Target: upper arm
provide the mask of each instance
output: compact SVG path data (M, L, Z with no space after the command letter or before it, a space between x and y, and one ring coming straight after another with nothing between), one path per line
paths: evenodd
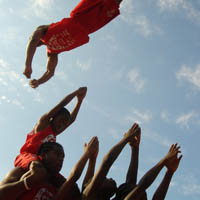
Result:
M15 182L20 180L21 176L27 172L22 168L20 167L16 167L10 171L6 176L0 183L0 185L2 185Z
M50 123L50 116L49 118L48 113L45 113L38 121L35 126L34 129L35 133L36 133L48 127Z
M30 37L29 39L30 41L31 42L37 45L41 44L40 43L40 39L45 35L46 31L48 28L48 26L44 25L45 26L41 26L37 27Z
M107 169L103 161L101 165L93 177L91 181L86 187L83 191L84 196L86 197L93 196L93 194L95 194L101 186L101 185L106 177L108 169L107 171Z

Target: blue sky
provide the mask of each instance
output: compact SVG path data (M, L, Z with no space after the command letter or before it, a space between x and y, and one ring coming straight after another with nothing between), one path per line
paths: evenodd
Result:
M0 44L1 48L0 59L0 107L1 143L0 147L1 167L0 180L13 166L14 159L25 140L26 134L31 131L40 116L49 110L66 95L81 86L88 86L88 92L76 122L66 131L58 137L58 141L64 146L66 154L62 174L67 176L73 166L80 157L83 151L83 144L96 134L99 138L100 149L97 166L107 151L120 140L124 132L128 130L132 123L136 121L140 123L142 130L142 138L140 151L138 179L166 154L170 145L177 142L181 145L183 157L179 167L172 180L166 199L198 200L200 196L200 169L199 152L200 130L200 108L199 104L200 92L200 59L199 55L200 45L200 1L186 0L125 0L121 5L121 15L99 31L91 35L89 43L79 48L60 54L59 63L55 75L50 81L36 89L30 88L27 81L22 74L24 67L26 45L30 35L37 26L54 22L69 16L70 12L78 2L78 0L29 0L25 1L21 0L11 1L0 0ZM110 171L109 175L117 180L118 184L123 183L130 160L130 149L127 145ZM33 78L39 78L45 69L46 55L45 48L41 47L36 53L33 64ZM165 168L147 192L150 200L162 178L166 169ZM72 109L75 102L72 102L67 108Z

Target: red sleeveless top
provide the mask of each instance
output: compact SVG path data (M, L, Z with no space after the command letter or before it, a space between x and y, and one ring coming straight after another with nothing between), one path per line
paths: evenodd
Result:
M68 51L82 45L86 43L88 43L89 39L87 31L77 22L72 18L65 18L60 21L56 23L52 23L49 27L46 34L41 39L41 40L47 47L47 52L50 53L60 53L64 51Z

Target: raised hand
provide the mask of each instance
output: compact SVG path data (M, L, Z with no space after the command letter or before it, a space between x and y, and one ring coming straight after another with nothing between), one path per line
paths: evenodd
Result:
M181 153L180 149L179 151L180 147L181 146L178 146L177 142L176 144L172 144L167 154L164 158L165 162L166 165L171 162L174 158L177 158L178 153Z
M139 127L138 131L138 135L136 136L134 136L133 140L129 142L129 145L134 148L139 148L141 137L141 128Z
M77 91L77 97L79 101L84 99L84 98L86 95L87 91L87 87L80 87Z
M84 151L89 154L87 155L91 158L93 158L97 156L98 154L99 149L99 145L98 136L97 138L96 136L92 138L89 143L84 145Z
M128 132L124 134L124 138L127 139L128 139L130 145L131 144L135 143L136 138L139 136L140 136L141 132L141 130L138 124L136 123L135 122L131 128L130 128Z
M165 164L169 171L173 173L176 171L179 165L181 158L182 160L182 155L178 156L178 154L180 151L175 155L175 156L165 162L167 163Z

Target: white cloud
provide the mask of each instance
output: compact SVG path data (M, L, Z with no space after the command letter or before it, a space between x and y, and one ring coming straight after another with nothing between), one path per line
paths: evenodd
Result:
M79 68L83 71L87 71L91 68L91 64L92 62L90 58L86 63L84 63L79 60L78 59L76 63Z
M3 102L10 103L19 107L22 109L24 109L24 107L20 101L15 98L14 99L10 99L6 96L1 96L1 100L2 99L0 104L5 103Z
M176 76L178 80L185 80L192 84L199 89L200 89L200 64L198 64L195 69L193 69L190 67L186 65L182 65L180 70L176 73Z
M164 111L162 111L161 114L161 119L167 122L170 120L170 116L168 112Z
M33 92L33 89L28 85L28 81L20 74L11 68L10 64L3 59L0 58L0 86L1 92L5 91L6 93L9 91L10 91L12 96L8 96L2 95L1 99L2 99L1 103L5 102L13 104L23 109L24 108L22 104L23 100L20 95L17 95L20 86L20 92L21 90L25 90L25 92L27 92L32 95L32 99L33 99L38 102L42 102L42 99L40 93L36 91Z
M163 32L158 26L151 23L148 18L144 15L139 14L139 16L134 10L133 1L131 0L125 0L127 1L123 1L123 2L121 5L121 13L120 18L127 23L134 26L134 30L135 30L141 34L145 37L148 37L153 35L154 34L158 35L163 34Z
M141 124L150 122L152 119L153 118L152 113L151 113L148 111L140 111L137 109L132 109L130 114L128 114L125 118L125 120L131 122L135 122Z
M6 61L0 58L0 64L1 68L7 68L8 64Z
M194 112L190 112L190 113L179 116L176 120L176 124L178 124L183 127L189 128L189 124L196 115L196 113Z
M148 130L144 130L143 133L144 137L145 137L161 145L166 147L170 147L173 142L172 142L166 137L160 133L158 133Z
M161 9L163 12L164 10L175 11L182 10L189 19L194 20L199 23L200 23L200 11L193 6L192 3L187 0L158 0L157 3L157 4Z
M30 16L34 14L35 15L38 17L46 19L50 18L49 17L49 12L52 11L52 10L54 6L54 0L29 0L28 4L28 8L26 8L26 11L22 12L22 13L24 17L24 18L29 19L30 19Z
M199 195L200 193L200 183L198 183L198 181L197 177L193 176L195 175L190 174L186 175L180 179L184 179L180 182L183 184L179 184L180 192L183 192L184 195Z
M140 93L144 88L146 81L142 78L138 69L135 68L131 69L128 73L128 79L131 84L133 84L134 87L137 93Z
M62 71L56 71L55 73L56 77L57 77L61 80L66 81L68 78L66 74L67 73L65 73Z
M148 37L153 35L154 34L160 35L164 33L163 32L158 26L151 24L151 23L146 16L138 16L135 18L135 22L134 22L137 27L136 29L145 37Z
M120 135L119 135L117 130L115 129L111 129L110 128L109 133L112 137L113 138L117 140L122 136Z
M133 14L134 13L134 9L133 2L132 0L125 0L124 2L123 0L120 6L120 10L122 11L122 14L124 12L128 14Z
M180 6L181 6L185 3L184 0L158 0L157 4L162 10L167 9L172 10L176 9Z
M45 9L50 8L51 8L53 4L53 0L34 0L34 2L33 7L37 7Z

